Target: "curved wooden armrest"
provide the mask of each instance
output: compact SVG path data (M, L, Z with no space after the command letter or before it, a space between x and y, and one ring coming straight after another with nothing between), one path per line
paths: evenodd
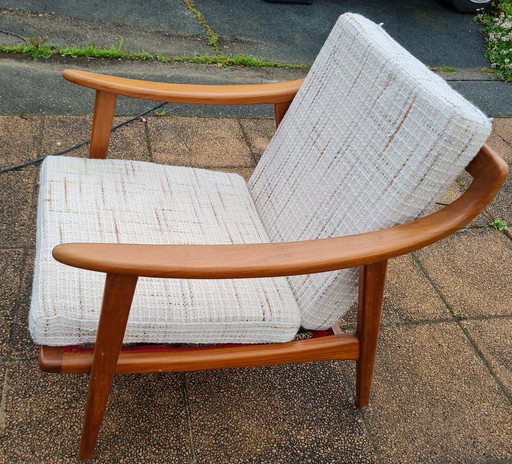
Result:
M62 263L80 268L109 273L153 277L205 279L270 277L324 272L377 262L415 250L432 243L456 231L479 214L492 199L505 180L508 170L507 164L486 145L466 169L475 178L468 190L458 199L443 209L420 219L390 228L356 235L297 242L229 245L152 245L73 243L58 245L53 249L53 256Z
M63 77L67 80L76 84L102 91L136 98L179 103L208 104L236 104L240 105L253 104L273 104L289 102L293 99L304 79L275 83L266 84L226 85L198 85L163 83L124 78L77 70L64 70Z

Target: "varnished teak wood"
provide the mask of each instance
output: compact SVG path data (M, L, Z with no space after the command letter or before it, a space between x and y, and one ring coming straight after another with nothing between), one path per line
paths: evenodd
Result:
M116 94L98 90L96 93L90 146L89 158L104 159L107 154L111 131L117 95Z
M359 356L359 341L354 333L340 333L323 337L277 344L248 345L239 347L215 348L209 348L202 350L146 352L139 353L121 352L115 369L115 373L164 372L201 370L268 365L339 359L356 360ZM64 353L60 347L49 347L43 346L40 352L40 366L42 370L49 372L76 373L89 373L91 368L93 354L85 352L72 353Z
M469 222L481 212L499 189L505 179L508 167L488 146L484 146L467 170L476 176L468 190L457 200L439 211L415 221L387 229L357 235L306 241L241 245L155 245L99 244L87 243L58 245L53 251L53 255L58 261L75 267L109 273L117 273L153 277L211 279L222 278L269 277L322 272L357 266L385 260L423 247L449 235Z
M54 372L90 372L90 383L80 451L80 459L89 459L92 455L106 405L113 375L119 373L199 370L333 359L357 359L357 402L360 407L368 405L377 341L387 259L415 250L442 238L459 229L482 211L502 185L507 173L507 165L488 146L484 146L466 169L475 179L463 196L442 210L418 220L384 230L352 236L300 242L246 245L197 245L183 246L163 245L65 244L57 246L52 253L60 262L73 266L107 273L105 291L94 353L64 353L60 347L41 347L39 363L43 370ZM138 276L184 278L240 278L281 276L328 271L361 265L360 277L358 323L356 333L345 334L335 327L333 335L281 344L209 349L181 352L132 353L120 351L130 307ZM117 94L146 99L174 102L212 104L244 104L265 103L274 104L277 125L281 120L303 80L252 86L207 86L154 83L78 71L66 70L64 74L65 79L97 90L90 157L105 158L107 150Z
M89 387L80 448L80 460L86 460L92 457L95 445L105 410L124 335L130 309L138 277L122 275L108 274L106 279L97 337L95 346L90 375Z
M123 78L77 70L64 70L63 77L69 81L87 87L102 91L136 98L167 102L195 104L234 105L263 104L278 104L292 101L304 79L283 82L266 84L236 85L200 85L165 83Z
M356 391L356 402L359 407L365 407L369 404L369 399L376 353L378 335L379 331L381 311L384 291L387 261L382 261L360 267L359 282L358 317L356 335L359 341L360 347L359 357L357 362Z

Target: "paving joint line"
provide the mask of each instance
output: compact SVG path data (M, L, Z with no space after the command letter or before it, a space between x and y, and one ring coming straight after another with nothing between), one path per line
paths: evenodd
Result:
M7 392L8 372L8 368L6 367L4 375L3 380L0 398L0 432L4 431L5 425L6 414ZM3 435L3 433L0 434Z
M369 408L367 407L363 408L358 408L357 413L361 420L362 425L367 435L374 452L377 459L378 464L384 464L384 461L380 447L377 442L376 435L370 430L369 425L366 419L365 415L365 411Z
M467 328L462 323L463 320L467 320L467 318L459 318L454 316L455 321L464 335L477 356L478 356L490 375L494 380L505 397L508 401L508 402L512 404L512 395L501 381L485 356L478 346ZM446 305L449 310L453 312L453 307L447 300L420 261L415 252L411 253L416 264L434 288L436 292Z
M23 251L22 265L22 269L19 273L19 281L17 289L17 294L15 299L14 308L11 309L12 319L10 326L9 332L8 347L11 355L13 347L12 345L17 322L18 320L22 298L24 293L23 289L26 277L26 271L29 257L29 253L28 249Z
M251 154L251 157L253 161L254 165L253 167L254 167L258 164L258 160L256 158L256 154L253 149L253 148L246 131L241 123L241 118L236 118L239 127L242 134L243 139Z
M149 127L148 123L144 124L144 129L146 145L148 152L150 162L154 162L153 152L150 140Z

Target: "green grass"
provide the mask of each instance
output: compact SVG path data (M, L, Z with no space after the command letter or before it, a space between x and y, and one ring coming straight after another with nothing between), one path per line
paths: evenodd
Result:
M455 72L458 70L454 67L450 66L434 66L429 68L435 72Z
M220 64L224 66L271 67L288 68L295 68L300 69L309 67L308 65L300 64L291 64L261 60L253 57L252 55L246 54L232 56L223 54L212 55L172 56L160 53L151 53L146 51L136 52L127 52L122 43L117 47L113 46L100 48L94 46L58 48L45 43L36 44L30 43L27 45L0 45L0 52L28 55L34 59L49 58L56 56L61 56L75 58L89 58L112 59L169 62L184 62L204 64Z
M184 0L185 5L189 11L190 11L195 15L196 19L202 27L206 34L208 44L218 53L220 53L218 46L218 42L219 38L217 34L213 31L207 23L203 15L200 11L195 8L194 0Z
M507 229L508 228L508 224L506 221L498 219L495 219L488 225L492 228L502 231Z
M495 0L494 8L491 12L477 15L476 20L484 25L482 29L486 42L484 54L491 62L491 68L495 70L497 75L502 79L506 81L512 81L512 0Z

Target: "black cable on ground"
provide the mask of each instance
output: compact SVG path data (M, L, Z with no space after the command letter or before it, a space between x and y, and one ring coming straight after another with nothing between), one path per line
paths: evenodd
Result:
M91 139L88 139L72 146L66 148L62 150L48 154L42 157L32 160L16 165L5 168L0 169L0 174L17 170L43 161L46 157L51 156L59 156L79 148L89 143ZM168 102L162 102L154 107L139 114L112 127L110 132L113 132L117 129L154 111L166 105Z

